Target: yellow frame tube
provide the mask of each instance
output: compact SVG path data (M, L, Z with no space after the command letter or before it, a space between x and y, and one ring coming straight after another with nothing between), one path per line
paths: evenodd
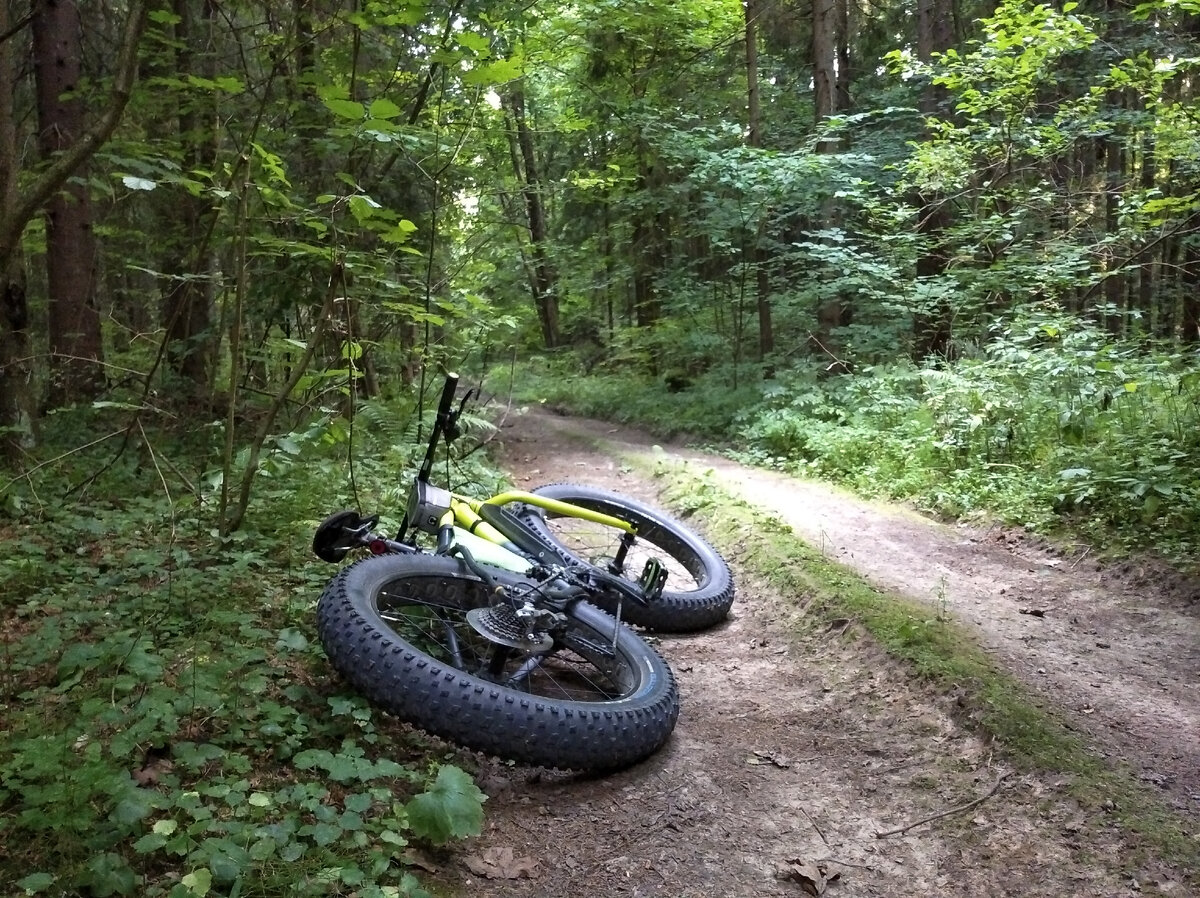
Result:
M462 528L473 534L494 543L502 545L508 542L507 538L494 527L481 519L476 508L482 503L463 497L453 495L451 501L451 513Z
M609 515L573 504L523 491L506 491L482 501L459 496L454 497L462 502L476 515L479 507L485 504L501 506L513 502L521 502L547 510L563 516L573 517L616 528L628 533L636 535L636 528L627 522ZM484 521L475 530L479 536L482 529L489 526Z

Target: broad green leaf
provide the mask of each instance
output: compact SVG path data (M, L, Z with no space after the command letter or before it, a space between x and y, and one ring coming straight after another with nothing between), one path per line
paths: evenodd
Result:
M471 32L463 32L457 35L457 41L459 45L469 50L479 56L487 56L490 52L490 43L489 39L481 35Z
M128 826L139 822L151 813L157 805L161 804L161 798L156 793L137 788L133 788L126 792L124 796L117 804L112 813L112 818L118 823Z
M415 834L436 844L443 844L453 838L464 838L481 833L483 817L482 804L487 798L464 771L452 765L442 766L434 783L428 790L412 799L406 806L410 826Z
M518 59L501 59L474 66L470 71L464 74L463 79L465 83L475 86L502 84L519 79L524 73L524 67L522 61Z
M213 877L210 870L201 868L185 875L180 881L190 894L199 898L203 898L210 890Z
M350 100L325 97L321 99L326 107L337 116L355 121L361 121L364 117L365 111L362 103Z
M386 120L399 116L402 112L401 108L391 100L384 98L378 98L370 103L368 115L372 119Z
M158 850L167 844L167 837L162 834L152 832L147 834L134 842L133 847L136 852L141 853L149 853Z
M401 219L395 226L379 234L380 238L386 242L393 244L402 244L408 242L411 236L417 229L417 225L411 221L406 219Z
M369 197L359 194L350 197L348 203L351 212L354 217L360 224L365 222L371 218L380 207L380 204L376 202Z
M52 874L44 872L38 872L27 876L17 881L16 885L20 888L31 894L41 891L45 889L54 883L55 878Z
M320 846L324 846L332 843L341 837L343 831L338 825L327 823L318 823L306 828L302 832L308 831L306 834L310 835L315 843Z
M156 181L131 175L127 175L122 177L122 181L130 190L147 191L152 191L158 186Z

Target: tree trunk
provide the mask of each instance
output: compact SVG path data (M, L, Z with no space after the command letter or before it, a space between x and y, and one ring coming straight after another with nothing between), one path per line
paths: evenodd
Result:
M514 160L515 174L522 182L533 261L531 284L534 294L533 298L541 327L546 348L556 347L560 341L556 275L548 257L548 242L543 197L544 188L531 133L526 120L526 108L523 88L518 85L508 95L509 106L512 113L520 165Z
M11 252L0 272L0 429L0 459L15 467L23 451L36 443L36 409L28 327L29 316L23 266L17 247ZM16 206L18 162L13 99L16 79L12 52L15 40L0 40L0 201L6 210ZM0 1L0 33L8 33L10 26L8 4Z
M839 48L847 42L843 31L848 17L839 6L840 0L813 0L813 23L812 46L814 97L814 111L818 123L844 110L842 99L848 99L848 87L843 83L846 73L839 71ZM826 371L844 372L846 368L840 357L840 348L835 338L835 330L849 323L852 309L841 294L831 293L821 297L816 312L816 351L830 357ZM834 198L830 197L824 204L822 212L824 227L834 229L842 228L842 210ZM840 142L827 139L818 144L818 152L835 153L842 149Z
M1191 235L1194 239L1183 238L1182 261L1180 267L1180 281L1182 297L1180 339L1183 344L1190 347L1200 346L1200 248L1195 241L1200 235L1200 216L1193 216Z
M1124 185L1124 165L1125 155L1122 137L1108 137L1105 142L1106 175L1105 188L1105 231L1110 237L1116 234L1119 228L1118 218L1121 193ZM1126 276L1119 268L1118 247L1111 244L1105 248L1105 269L1104 294L1105 298L1104 323L1109 332L1119 336L1124 331L1125 313L1124 295Z
M817 123L837 111L837 0L813 0L813 18L812 41L814 102L814 110Z
M166 328L167 358L172 370L188 384L193 400L205 401L210 391L216 341L212 323L213 287L209 274L212 267L212 247L207 236L208 220L214 213L210 199L184 192L175 211L182 231L163 269L172 278L163 306L163 318ZM176 67L179 77L194 73L211 80L216 74L211 44L216 10L212 0L200 0L201 12L198 22L194 10L194 0L175 0L176 26ZM215 94L200 92L196 96L183 98L177 111L178 131L185 150L185 164L189 170L211 171L215 165L217 134Z
M0 272L4 315L0 315L0 427L18 436L6 440L8 451L15 451L16 444L33 436L33 401L29 352L28 316L20 270L21 237L27 225L56 192L110 136L121 118L137 73L137 49L146 19L146 0L131 0L115 65L115 77L108 102L91 128L36 176L25 180L20 191L15 190L21 164L15 150L15 123L11 98L16 77L11 55L12 37L0 42L0 68L0 92L5 96L0 102L0 200ZM8 34L11 25L4 9L2 34Z
M772 315L770 300L770 274L767 267L768 257L763 242L766 236L766 218L768 210L764 209L754 235L749 261L756 273L756 301L759 335L759 357L760 363L774 351L774 339ZM757 0L745 0L746 61L748 112L747 145L753 148L762 148L759 72L758 68L757 21L759 14Z
M50 197L46 207L46 262L49 302L49 336L51 356L50 402L52 406L93 398L104 385L104 373L100 365L102 349L96 273L97 258L85 164L79 165L84 178L73 179ZM85 132L84 103L75 92L80 86L82 24L74 0L44 0L34 5L31 22L38 125L38 147L41 158L48 161L79 140Z
M941 277L947 269L948 257L944 234L952 222L945 198L935 193L922 193L916 198L920 210L917 229L922 238L916 265L917 279ZM935 52L943 52L951 47L954 33L953 0L918 0L918 56L923 61L930 61ZM930 355L949 356L952 336L953 310L947 302L939 300L934 307L916 312L913 324L913 357L918 360ZM937 116L944 102L944 90L929 84L923 91L920 104L921 112L927 116Z
M652 207L658 202L654 197L660 182L660 173L650 156L650 152L643 136L639 135L637 141L637 154L638 168L637 191L647 198L635 213L632 235L633 261L633 315L636 325L644 327L653 325L662 318L662 309L655 282L656 276L663 270L665 262L664 246L669 230L669 219L665 213Z
M851 6L848 0L835 0L836 34L836 48L835 97L836 107L840 110L849 110L852 106L850 87L852 79L850 46L849 42Z

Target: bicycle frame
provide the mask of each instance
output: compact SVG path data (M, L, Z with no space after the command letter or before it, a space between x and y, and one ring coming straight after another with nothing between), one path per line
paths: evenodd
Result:
M560 517L573 517L612 528L622 536L607 570L614 576L622 570L638 529L627 521L602 512L520 490L511 490L483 499L450 492L430 483L436 451L443 437L448 444L459 436L458 419L472 392L467 392L456 410L453 405L458 379L457 373L447 374L423 461L411 487L408 505L395 540L371 531L379 517L361 518L351 511L331 516L318 530L313 550L327 561L339 561L351 548L366 547L374 554L420 552L409 533L416 530L437 536L436 554L465 554L470 563L477 561L525 574L538 564L566 568L574 563L514 514L506 511L505 506L515 503L537 507ZM659 565L652 569L649 563L636 587L617 577L594 571L592 577L642 605L660 594L666 575Z
M637 530L626 521L600 512L518 490L507 491L483 500L430 487L430 477L438 443L443 436L449 444L461 434L456 423L471 393L467 393L456 411L452 406L459 376L452 372L447 374L424 460L415 479L412 496L397 540L403 542L409 528L413 527L437 535L439 554L448 551L455 526L471 534L510 551L530 553L537 545L538 553L546 548L538 538L522 539L523 525L508 516L498 527L499 511L505 505L516 502L535 506L558 515L579 518L623 531L627 538L622 541L631 543Z

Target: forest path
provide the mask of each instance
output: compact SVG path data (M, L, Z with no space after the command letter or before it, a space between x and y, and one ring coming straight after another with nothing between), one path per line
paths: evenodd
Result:
M865 896L1100 896L1192 893L1194 871L1172 871L1151 858L1135 861L1123 833L1074 804L1061 777L1009 772L977 737L956 722L947 698L930 695L903 669L866 644L795 627L800 602L751 577L730 554L739 593L729 622L711 631L656 642L680 680L684 711L665 749L635 768L600 779L484 762L487 827L437 878L445 887L473 895L566 895L734 898L805 895L802 877L839 874L825 894ZM1064 713L1111 759L1127 761L1174 806L1200 822L1200 623L1195 604L1081 561L1066 560L1004 533L943 526L893 506L864 502L826 485L790 478L687 450L667 450L717 477L720 485L789 523L799 535L880 585L923 601L975 629L983 646ZM501 429L498 457L521 487L559 481L584 482L659 504L654 484L621 460L651 450L653 439L635 431L533 409L509 415ZM986 796L980 805L884 839L875 835Z

